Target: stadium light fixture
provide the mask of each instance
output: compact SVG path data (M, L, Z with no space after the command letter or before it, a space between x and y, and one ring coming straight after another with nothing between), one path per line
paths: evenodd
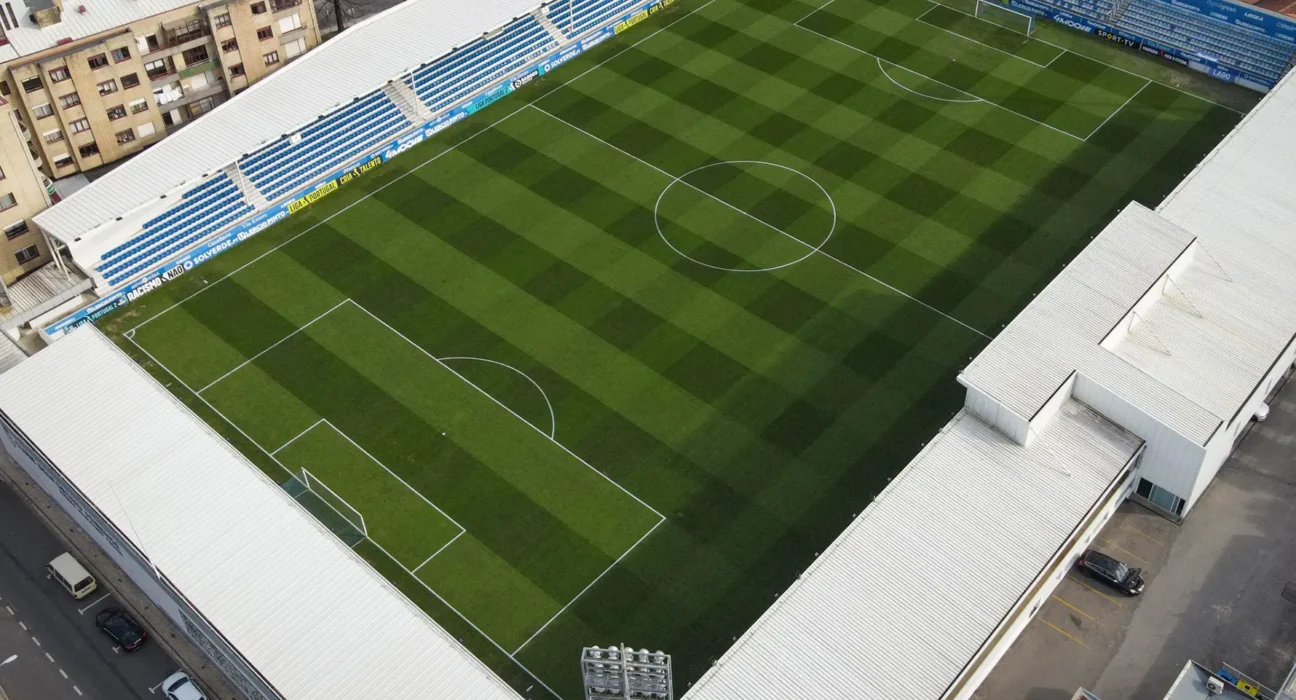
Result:
M646 649L635 650L624 645L601 648L597 646L583 648L581 656L582 676L584 683L586 700L674 700L671 656L660 651L650 652Z

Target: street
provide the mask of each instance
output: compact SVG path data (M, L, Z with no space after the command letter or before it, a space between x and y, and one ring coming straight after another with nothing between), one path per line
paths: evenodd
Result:
M16 653L17 659L0 668L0 699L7 695L10 700L114 700L162 698L158 684L179 667L152 638L134 652L122 652L94 624L94 615L108 605L119 605L101 580L99 589L79 602L46 575L45 564L66 549L8 486L0 481L0 661Z

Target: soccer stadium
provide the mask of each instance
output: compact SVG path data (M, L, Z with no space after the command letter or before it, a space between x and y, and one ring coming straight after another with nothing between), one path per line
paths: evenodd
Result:
M0 376L0 441L250 698L630 697L582 681L582 648L623 644L672 661L674 695L698 700L784 698L968 698L1116 505L1132 497L1176 521L1186 516L1296 353L1293 127L1296 19L1230 2L1142 0L813 0L409 0L344 32L35 218L91 290L33 325L50 346ZM359 649L318 630L320 611L367 638ZM972 560L998 575L971 582L959 573Z

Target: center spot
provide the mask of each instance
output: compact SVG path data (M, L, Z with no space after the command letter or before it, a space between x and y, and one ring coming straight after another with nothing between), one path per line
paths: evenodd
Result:
M831 197L820 184L807 175L789 167L758 161L732 161L711 164L692 170L668 185L658 199L654 213L659 236L675 253L704 267L731 272L763 272L781 269L811 257L830 239L836 224L836 209Z

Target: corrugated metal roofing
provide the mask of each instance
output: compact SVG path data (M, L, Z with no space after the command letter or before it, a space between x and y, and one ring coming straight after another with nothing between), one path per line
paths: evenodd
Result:
M61 22L42 29L29 18L30 12L21 1L17 3L18 28L5 30L6 45L0 48L0 62L6 62L52 48L67 40L77 41L147 17L161 14L193 3L193 0L69 0L64 6Z
M215 433L209 429L92 326L87 326L0 376L0 406L54 461L284 696L314 700L462 698L468 700L519 698L512 690ZM362 641L338 631L366 630Z
M274 73L180 131L169 136L110 173L35 217L37 225L62 241L72 241L126 213L230 163L270 141L291 132L353 98L376 89L410 69L430 61L540 6L538 0L409 0L351 28Z
M840 698L888 700L898 696L927 700L941 697L1137 450L1141 442L1076 401L1070 401L1031 448L1021 447L965 411L959 414L687 694L688 700L786 700L792 698ZM968 576L969 566L995 574Z
M15 283L7 286L7 292L10 303L9 307L0 308L0 320L5 320L35 308L45 303L62 292L77 286L86 279L84 275L70 267L63 269L52 263L48 263Z
M0 333L0 374L1 374L16 366L27 358L26 354L6 333Z

